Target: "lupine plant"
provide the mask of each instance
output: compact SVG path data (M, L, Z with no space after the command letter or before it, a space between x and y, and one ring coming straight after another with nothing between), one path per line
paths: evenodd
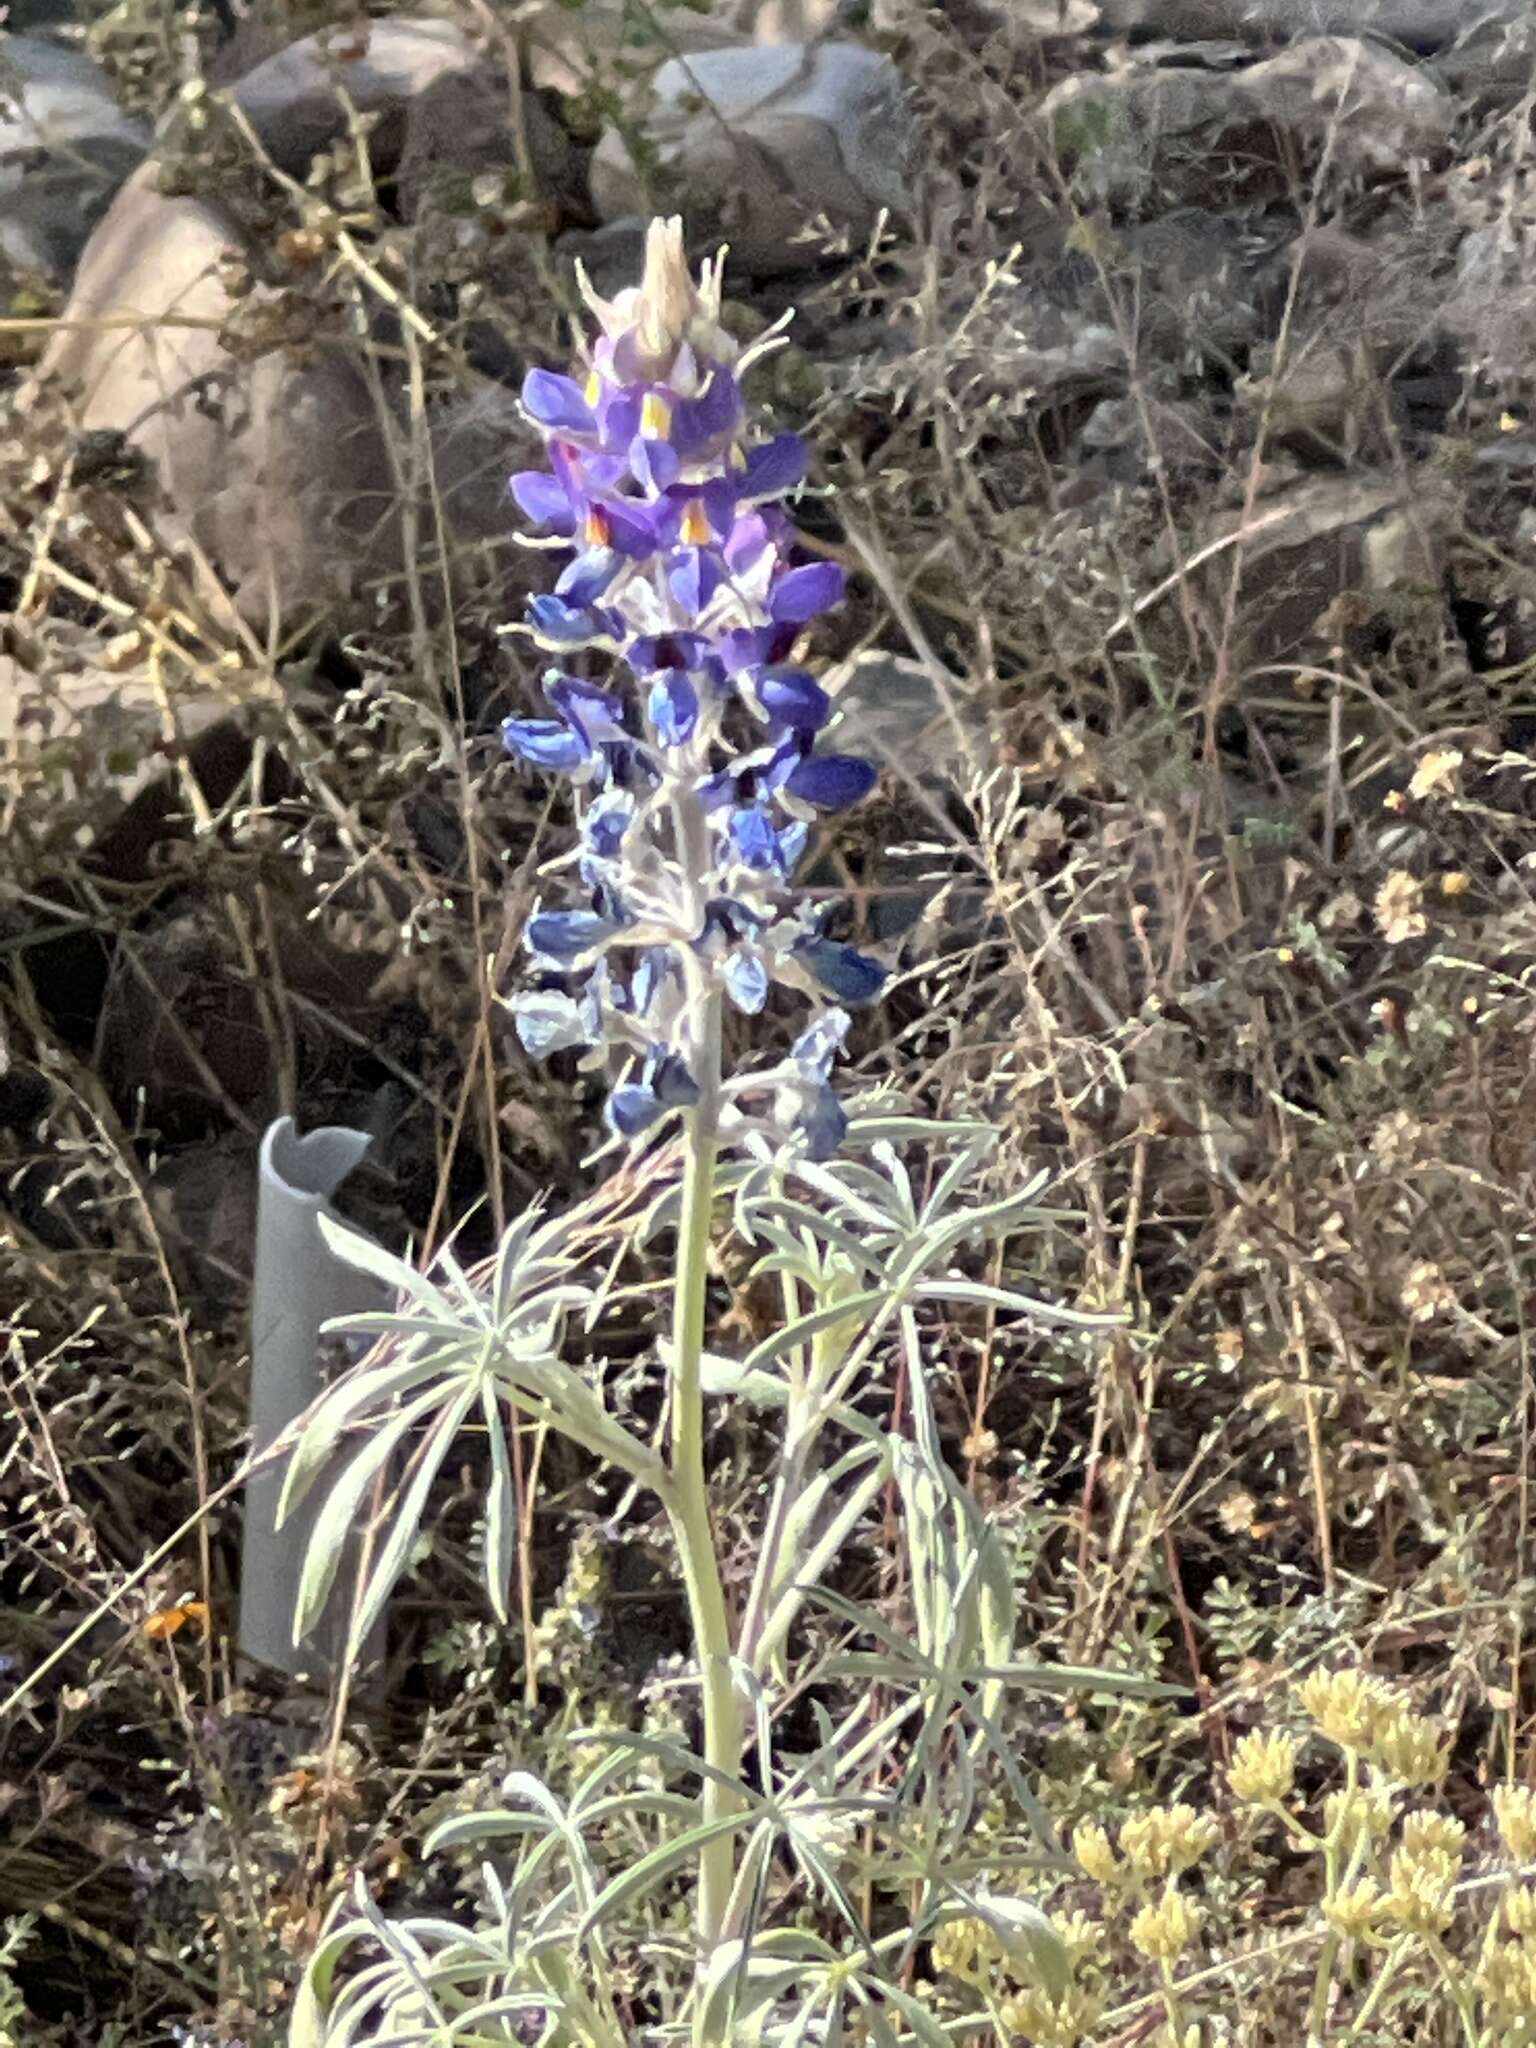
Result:
M720 264L693 281L677 221L651 225L642 283L608 302L586 291L597 329L578 377L533 370L521 394L549 462L512 480L532 541L562 557L554 589L531 600L525 630L547 655L546 715L507 722L508 753L573 787L577 838L526 928L531 980L510 999L522 1045L540 1058L565 1050L607 1077L606 1121L646 1193L634 1234L672 1260L671 1325L655 1334L656 1421L615 1398L591 1352L606 1299L578 1210L519 1218L487 1272L467 1274L447 1251L424 1273L337 1229L337 1246L390 1284L398 1307L346 1325L380 1341L311 1415L289 1469L288 1500L329 1476L298 1605L302 1631L326 1603L346 1536L387 1467L404 1469L374 1527L374 1565L353 1617L359 1645L412 1554L437 1472L463 1429L483 1428L488 1449L482 1556L490 1604L507 1621L516 1536L512 1429L554 1429L658 1502L674 1542L694 1654L674 1732L591 1730L570 1786L514 1770L495 1810L461 1812L436 1829L426 1852L483 1854L479 1923L386 1919L361 1891L312 1959L295 2013L294 2043L569 2044L605 2048L636 2038L833 2043L846 2030L885 2044L946 2039L912 1984L945 1919L978 1917L1047 1990L1066 1984L1066 1953L1026 1894L1032 1871L1067 1864L999 1719L1008 1688L1146 1690L1139 1680L1019 1662L1008 1550L944 1462L932 1395L937 1306L1054 1323L1072 1344L1105 1319L967 1276L963 1245L1057 1226L1038 1175L999 1194L990 1129L921 1120L887 1099L851 1117L832 1081L854 1008L878 997L885 970L824 931L794 881L817 821L866 797L875 771L832 741L836 706L801 660L807 626L842 597L842 571L802 556L784 500L803 483L803 442L756 429L741 377L774 336L742 354L722 324ZM730 1582L706 1476L709 1403L750 1406L778 1443L743 1584ZM711 1241L732 1228L782 1303L778 1323L742 1356L709 1347ZM723 1019L764 1013L777 986L811 1002L786 1056L723 1071ZM880 1503L900 1533L901 1602L855 1605L838 1571ZM984 1857L968 1840L983 1800L1006 1818Z

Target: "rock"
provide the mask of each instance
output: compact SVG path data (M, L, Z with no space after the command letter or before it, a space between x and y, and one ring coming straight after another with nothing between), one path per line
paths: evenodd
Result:
M1217 144L1227 140L1233 160L1244 164L1243 182L1284 176L1285 157L1299 144L1320 156L1325 146L1335 167L1358 175L1399 171L1408 159L1438 156L1448 144L1455 111L1450 95L1431 76L1380 45L1339 37L1308 37L1271 58L1236 71L1131 65L1119 71L1069 76L1048 93L1038 109L1064 166L1100 197L1130 204L1175 195L1204 200L1223 173L1212 160ZM1265 133L1283 135L1290 149L1265 148Z
M1240 598L1236 610L1238 644L1229 651L1234 670L1296 658L1303 648L1321 652L1326 615L1338 600L1350 597L1363 617L1378 613L1394 601L1431 591L1437 604L1443 549L1460 513L1460 495L1431 472L1404 480L1368 474L1307 479L1257 503L1246 525L1229 513L1219 516L1189 550L1219 617L1227 601L1237 534L1242 533ZM1176 576L1158 589L1169 596L1178 587Z
M394 566L399 541L392 516L394 481L372 395L353 353L340 344L317 340L302 358L282 348L242 364L225 351L219 332L237 309L224 281L227 259L243 253L241 233L223 209L199 199L163 196L155 187L155 166L146 164L124 187L84 253L65 315L22 402L34 407L47 387L62 394L75 428L121 432L153 464L168 516L162 531L194 542L248 622L287 629L359 596L364 579ZM237 302L248 320L255 294ZM124 326L124 315L139 315L142 325Z
M148 1176L149 1198L184 1286L194 1291L205 1314L227 1314L245 1307L254 1257L258 1176L255 1144L241 1134L232 1133L163 1153Z
M662 181L676 192L699 234L720 232L745 271L766 275L809 267L819 259L816 241L805 232L818 217L855 234L868 232L881 208L904 214L910 207L909 171L916 152L916 127L891 60L854 44L829 41L720 49L664 64L652 80L653 103L640 120L644 136L656 153ZM647 211L646 183L618 129L609 129L598 145L589 171L594 204L607 221Z
M0 253L15 269L40 272L55 281L67 277L117 188L142 160L148 146L147 130L118 107L103 71L85 54L36 37L0 33Z
M1454 101L1432 76L1376 43L1345 36L1313 36L1298 41L1287 49L1235 76L1264 120L1319 147L1328 142L1342 162L1362 171L1388 172L1401 168L1405 158L1436 156L1448 146L1455 117Z
M1377 35L1421 51L1446 45L1486 24L1514 24L1527 18L1528 0L1097 0L1101 29L1118 33L1139 32L1186 37L1236 37L1267 41L1300 35Z
M234 86L231 95L280 169L296 175L306 170L312 158L346 131L350 107L360 115L379 117L369 143L376 160L395 162L404 148L408 108L424 94L448 79L468 80L486 74L486 56L450 22L401 16L326 30L293 43L250 69Z
M1154 463L1172 484L1213 473L1219 466L1223 435L1210 409L1193 400L1161 398L1149 390L1140 394L1102 400L1087 419L1078 438L1083 457L1082 467L1093 479L1111 484L1139 483L1153 472Z
M668 8L664 40L651 33L648 22L623 0L585 0L576 8L562 0L529 9L518 25L528 80L533 87L580 99L595 88L611 89L617 81L647 76L667 60L741 46L747 38L730 21L689 6Z
M396 173L400 210L406 221L417 221L434 197L449 211L463 212L473 207L472 180L485 172L516 172L518 157L505 79L483 62L477 71L445 71L408 102ZM584 168L573 140L534 95L524 95L521 110L523 133L539 197L575 205L584 192Z
M830 669L823 680L837 707L839 742L876 759L894 776L944 784L967 781L986 764L988 725L985 711L955 678L943 692L924 662L872 648Z

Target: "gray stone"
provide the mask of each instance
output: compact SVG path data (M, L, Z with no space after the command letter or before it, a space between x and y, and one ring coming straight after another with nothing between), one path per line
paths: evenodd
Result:
M1245 37L1269 40L1290 36L1375 34L1421 49L1446 45L1486 24L1514 24L1528 19L1528 0L1097 0L1101 27L1118 32L1143 31L1189 37Z
M408 108L444 79L482 76L489 67L484 53L450 22L401 16L323 31L295 42L252 68L233 86L233 98L280 169L301 174L312 158L346 131L350 108L380 120L370 146L392 162L404 146Z
M1131 64L1120 70L1068 76L1047 94L1038 111L1064 166L1103 198L1131 202L1174 195L1203 200L1223 179L1215 148L1225 134L1251 138L1267 129L1319 155L1326 147L1337 168L1358 174L1395 172L1411 159L1436 158L1447 149L1455 113L1453 98L1432 75L1379 44L1345 37L1318 36L1301 39L1271 58L1233 71ZM1252 173L1255 146L1251 141L1242 151Z
M852 43L828 41L720 49L665 63L652 80L652 103L640 118L644 134L656 151L663 184L674 191L698 232L720 231L742 268L761 275L807 268L819 259L816 238L805 231L819 218L856 234L867 232L883 207L901 215L911 208L909 177L917 146L916 129L897 70L890 60ZM605 221L648 211L645 181L618 129L610 129L598 144L589 173L594 202Z
M40 38L0 33L0 253L11 266L60 280L67 276L117 188L141 161L148 146L147 130L118 107L103 72L87 55Z
M121 191L82 257L71 299L22 404L37 407L47 391L58 392L73 428L121 432L153 464L163 502L162 533L173 542L190 540L230 594L241 616L264 630L276 620L290 626L357 596L362 579L392 565L394 557L393 477L368 385L353 355L339 346L319 344L306 359L281 349L241 364L225 351L219 332L237 309L225 286L225 260L245 253L233 219L212 203L159 193L153 164L143 166Z

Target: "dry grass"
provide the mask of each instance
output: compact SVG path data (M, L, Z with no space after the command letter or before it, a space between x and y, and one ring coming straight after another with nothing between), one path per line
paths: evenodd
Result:
M1455 164L1407 187L1353 185L1324 159L1209 170L1211 192L1273 256L1249 338L1227 336L1136 258L1133 234L1043 152L1026 106L1049 61L913 17L899 40L922 94L932 153L920 230L831 256L769 381L824 453L806 535L855 569L857 596L827 655L874 643L920 662L962 764L944 788L895 747L883 796L824 851L861 919L921 876L930 909L891 952L902 972L862 1059L940 1109L1003 1122L1011 1161L1049 1160L1086 1219L1040 1284L1131 1311L1130 1331L1093 1360L980 1326L952 1332L948 1430L979 1491L1019 1538L1028 1633L1076 1659L1152 1660L1199 1688L1199 1713L1047 1729L1034 1746L1066 1816L1206 1781L1288 1674L1353 1656L1406 1681L1455 1728L1453 1803L1476 1816L1487 1784L1528 1770L1534 1166L1530 567L1518 475L1477 457L1525 416L1515 303L1460 356L1451 399L1426 429L1402 393L1434 352L1417 332L1364 359L1343 409L1297 439L1286 393L1319 346L1303 234L1450 234L1473 177L1493 214L1513 212L1524 103L1466 126ZM58 738L9 740L0 893L0 1308L8 1386L0 1440L0 1641L16 1678L96 1617L0 1733L0 1916L38 1915L13 1967L41 2043L274 2040L284 1978L349 1867L421 1898L411 1842L457 1777L557 1738L593 1668L560 1665L509 1725L496 1700L526 1667L518 1634L498 1640L444 1543L403 1606L388 1701L273 1702L229 1668L242 1405L240 1182L269 1115L372 1127L382 1168L356 1194L374 1228L430 1247L469 1211L472 1249L539 1188L581 1180L592 1105L522 1061L501 1012L536 868L563 830L543 795L495 757L494 722L531 684L529 660L495 628L517 611L518 562L484 551L452 564L427 429L444 395L471 388L464 255L378 216L331 244L318 313L335 333L390 332L371 354L408 520L405 580L343 646L261 640L211 597L212 569L165 544L152 500L61 429L12 422L0 506L6 647L64 705L87 667L117 674L121 727L67 714ZM546 1465L525 1535L527 1612L555 1603L570 1541L593 1507L581 1472ZM673 1639L663 1569L641 1531L608 1584L632 1669ZM1053 303L1115 336L1123 366L1043 385L1040 341ZM1149 450L1090 495L1076 436L1102 396L1120 397ZM520 358L552 359L559 321L536 291L471 304ZM128 755L152 753L163 814L143 840L103 832ZM1326 540L1344 490L1394 526L1395 580ZM225 1226L201 1243L175 1188L191 1162L212 1175ZM190 1598L214 1619L163 1639L144 1622ZM299 223L305 192L252 165L268 204ZM196 1531L145 1578L145 1550L190 1518ZM25 356L48 316L21 313L3 331ZM725 1497L750 1474L748 1437L729 1446Z

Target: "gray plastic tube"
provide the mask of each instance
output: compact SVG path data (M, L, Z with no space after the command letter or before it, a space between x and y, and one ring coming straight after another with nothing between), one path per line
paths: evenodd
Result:
M260 1149L256 1240L252 1303L250 1420L253 1455L259 1456L321 1393L320 1331L328 1318L378 1308L384 1300L379 1283L340 1261L323 1240L317 1223L340 1184L364 1157L372 1140L356 1129L331 1125L300 1136L290 1116L269 1126ZM324 1678L341 1662L356 1574L344 1565L322 1619L302 1645L293 1644L292 1629L300 1575L315 1512L324 1496L323 1474L310 1498L278 1531L274 1523L287 1466L281 1457L252 1475L245 1490L239 1645L246 1656L295 1678ZM366 1646L370 1655L383 1654L382 1628Z

